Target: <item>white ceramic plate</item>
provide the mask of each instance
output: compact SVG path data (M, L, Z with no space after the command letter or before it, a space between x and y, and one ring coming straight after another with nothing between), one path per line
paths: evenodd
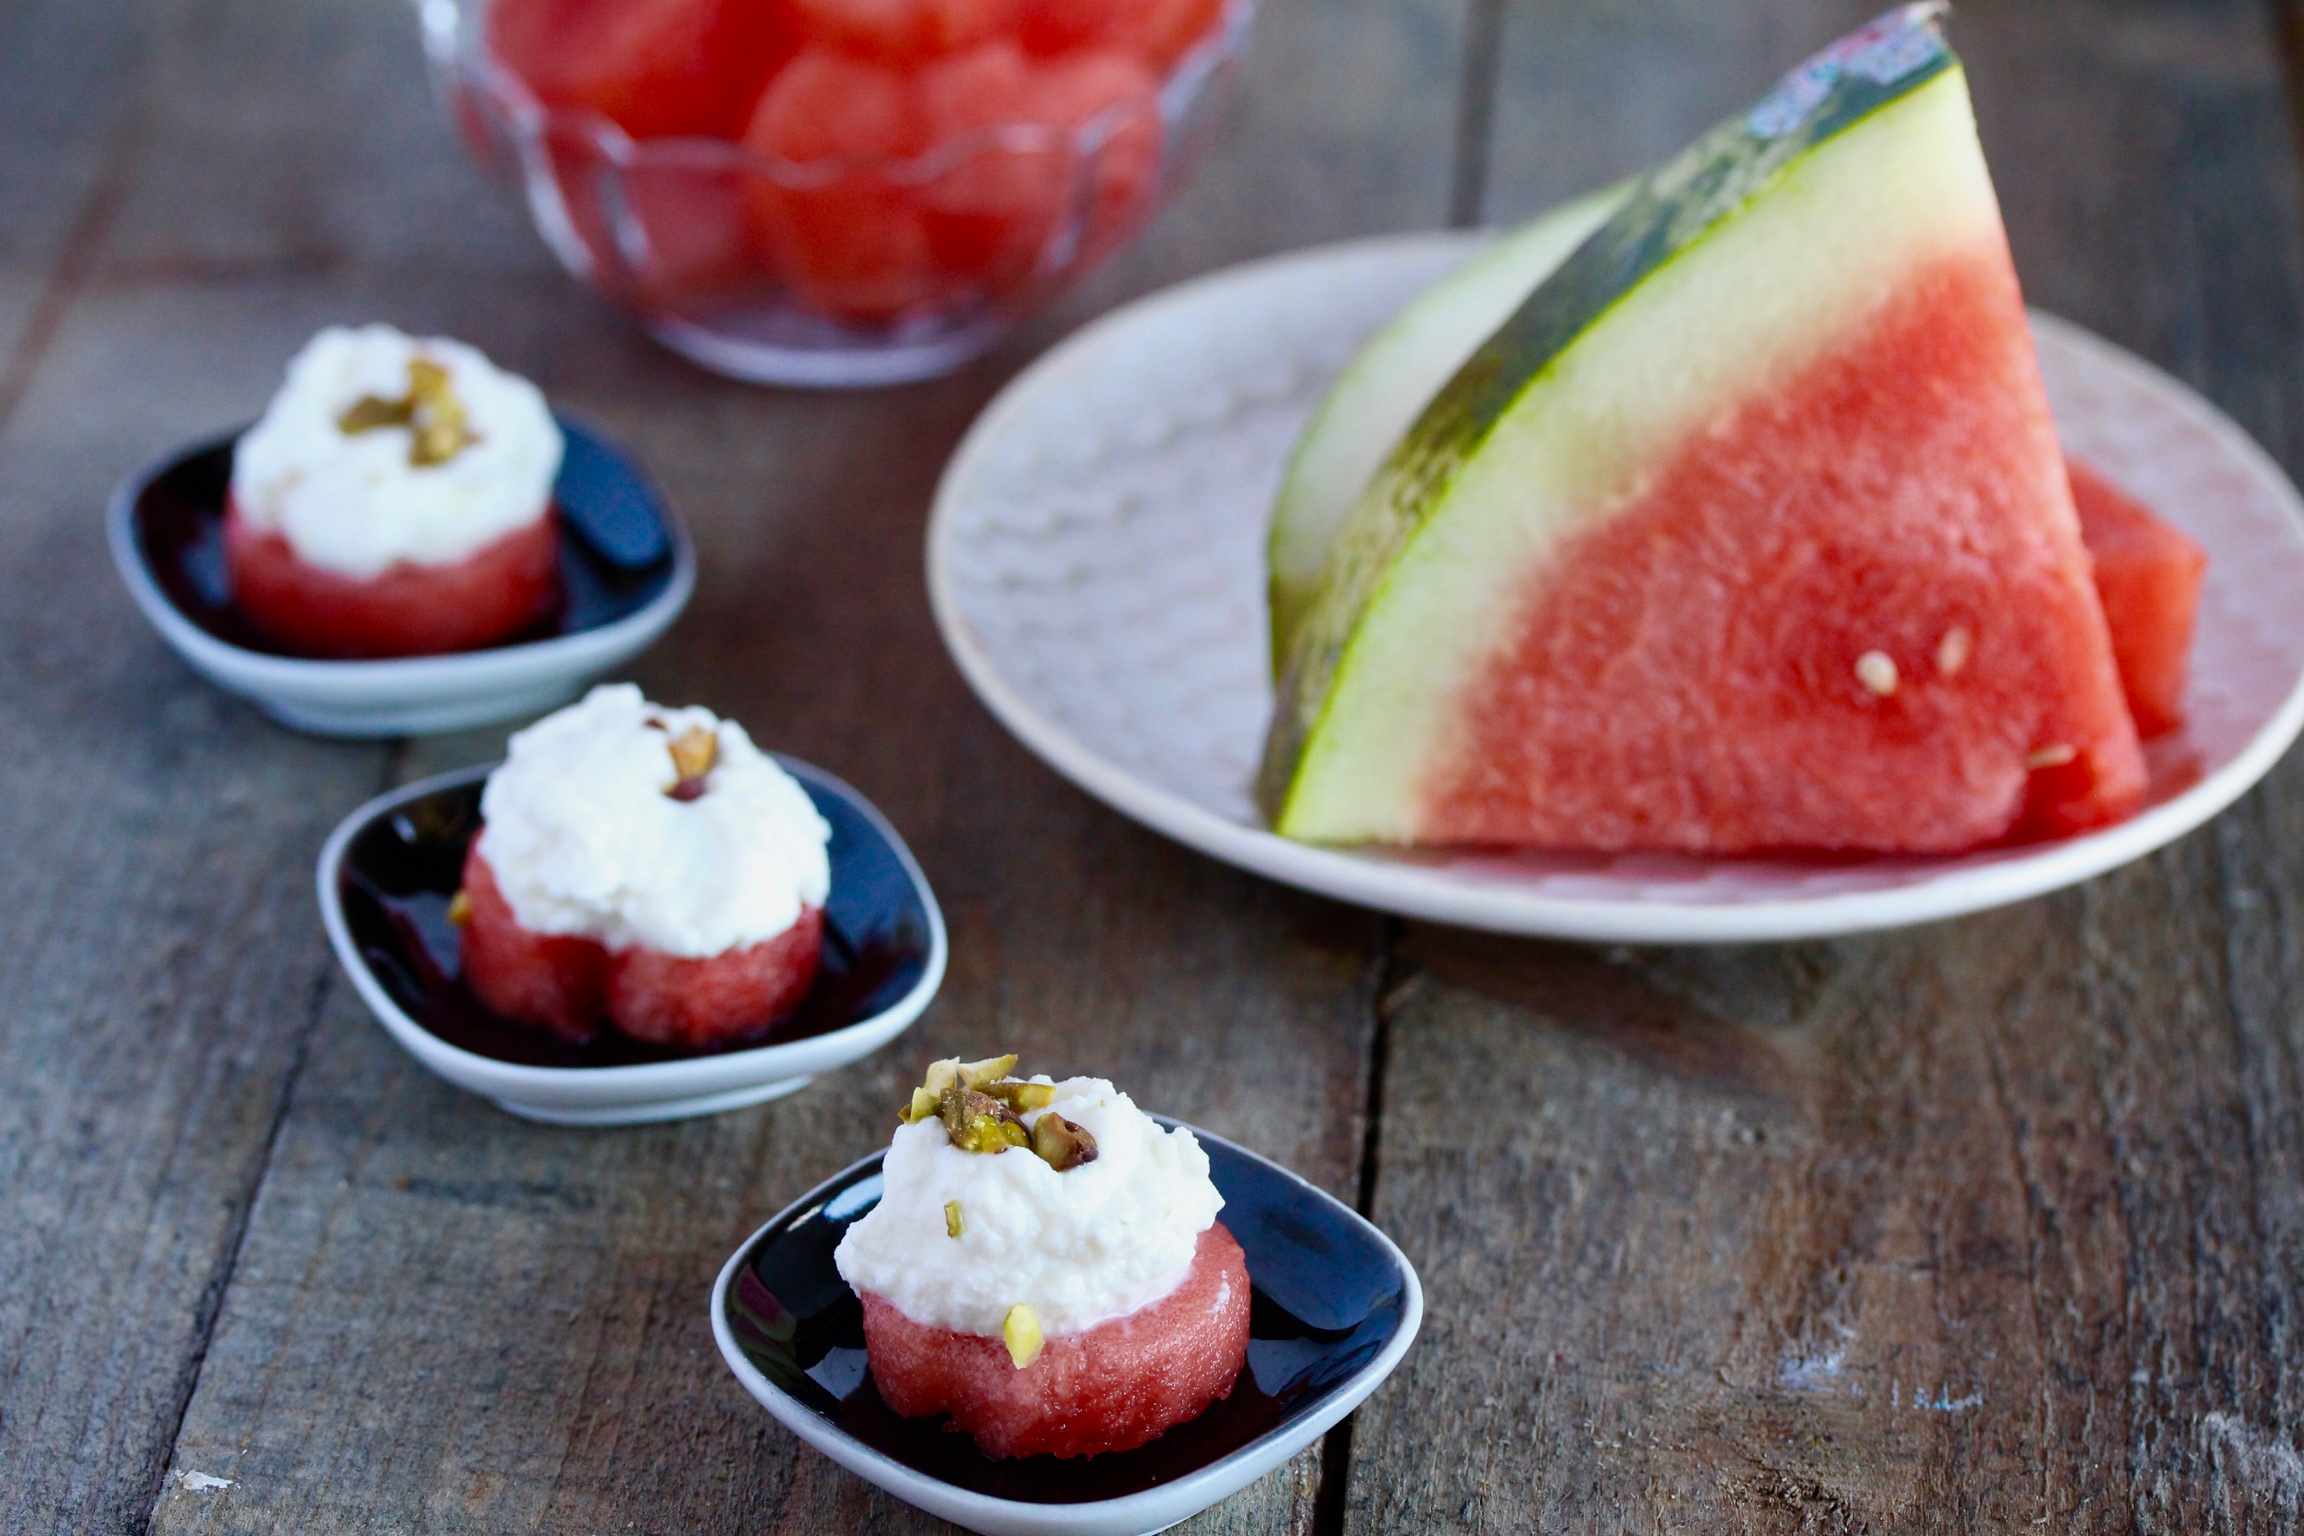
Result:
M1293 885L1387 911L1496 931L1617 942L1728 942L1784 939L1891 927L1986 909L2072 884L2148 853L2206 821L2262 777L2304 725L2304 504L2278 467L2228 419L2169 376L2067 322L2035 315L2040 357L2067 446L2204 545L2209 558L2185 727L2148 745L2152 784L2145 810L2115 827L2056 842L1943 858L1721 860L1659 855L1396 853L1290 843L1267 831L1249 793L1269 712L1263 543L1270 505L1295 435L1335 374L1384 319L1476 248L1477 236L1429 234L1348 243L1261 261L1200 279L1125 307L1071 338L1016 379L978 420L942 479L928 535L929 586L939 626L965 677L996 716L1049 765L1126 815L1210 855Z

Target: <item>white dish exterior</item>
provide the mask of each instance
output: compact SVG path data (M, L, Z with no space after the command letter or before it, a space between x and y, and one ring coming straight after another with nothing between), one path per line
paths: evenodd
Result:
M311 734L344 738L375 738L449 731L540 713L573 699L583 688L649 648L676 620L692 596L696 578L695 554L687 533L668 509L660 509L672 547L672 570L665 588L640 609L602 626L531 642L445 655L361 661L314 660L266 653L229 643L195 625L168 599L146 563L134 530L135 503L141 490L179 457L173 453L120 483L107 509L107 536L114 564L137 607L179 657L216 687L249 700L280 723Z
M901 862L927 917L930 956L920 980L890 1008L847 1027L798 1040L672 1061L580 1068L535 1066L503 1061L450 1044L407 1015L378 981L360 952L343 908L338 877L352 839L381 816L436 789L473 781L488 769L462 769L415 782L375 798L350 814L331 834L319 858L316 879L324 925L337 959L371 1013L403 1048L434 1073L521 1118L553 1124L596 1126L631 1124L710 1115L759 1103L800 1090L817 1076L865 1057L900 1035L918 1019L940 987L949 959L945 924L929 885L903 840L864 796L821 770L808 769L810 777L841 792L878 831Z
M1268 832L1249 792L1269 711L1263 543L1271 502L1296 435L1337 371L1399 306L1477 249L1479 235L1423 234L1353 242L1260 261L1188 283L1115 312L1056 348L1008 386L974 426L940 483L927 541L930 594L944 639L977 695L1036 755L1112 807L1202 852L1285 883L1370 907L1477 929L1605 942L1708 943L1780 940L1894 927L1988 909L2073 884L2149 853L2205 822L2264 776L2304 725L2304 504L2274 463L2235 425L2177 381L2071 323L2035 314L2039 354L2066 445L2201 543L2210 554L2184 727L2146 746L2154 782L2144 810L2124 823L2075 838L1946 858L1708 860L1681 856L1349 850L1294 843Z
M1031 1503L986 1495L923 1473L849 1434L782 1390L747 1359L727 1322L727 1292L762 1235L782 1225L866 1164L877 1163L884 1154L877 1152L840 1172L762 1225L735 1250L715 1281L710 1304L714 1336L724 1359L748 1393L794 1434L848 1470L914 1506L984 1536L1151 1536L1212 1507L1302 1452L1364 1401L1397 1367L1419 1334L1425 1305L1420 1278L1404 1253L1381 1230L1325 1191L1265 1158L1195 1127L1194 1135L1220 1144L1293 1182L1305 1196L1334 1208L1390 1255L1401 1281L1401 1322L1383 1349L1308 1413L1194 1472L1134 1494L1084 1503Z

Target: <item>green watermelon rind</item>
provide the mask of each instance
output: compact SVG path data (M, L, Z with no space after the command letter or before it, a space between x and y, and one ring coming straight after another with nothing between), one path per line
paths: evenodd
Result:
M1498 324L1627 197L1635 183L1628 181L1565 202L1510 230L1420 294L1367 340L1329 387L1295 444L1283 473L1267 538L1268 608L1273 674L1282 672L1290 639L1318 589L1319 570L1344 515L1424 406ZM1373 440L1378 456L1339 497L1338 474Z

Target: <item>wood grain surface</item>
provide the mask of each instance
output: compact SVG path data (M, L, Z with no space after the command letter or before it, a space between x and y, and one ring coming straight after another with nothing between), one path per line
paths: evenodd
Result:
M992 392L1051 340L1123 298L1230 260L1359 232L1520 215L1663 154L1873 7L1857 0L1264 0L1243 101L1195 183L1137 247L995 356L944 383L848 397L745 390L679 364L553 269L519 211L463 164L434 114L402 0L16 0L0 16L0 818L0 1440L0 1529L12 1531L899 1531L936 1526L808 1451L755 1408L717 1360L703 1306L712 1275L742 1235L814 1181L880 1143L899 1087L929 1055L1017 1048L1034 1067L1094 1069L1357 1200L1405 1244L1429 1287L1428 1330L1399 1375L1326 1445L1193 1523L1201 1531L2290 1530L2304 1505L2304 1398L2293 1328L2304 1255L2304 775L2292 765L2204 833L2083 890L1970 921L1843 943L1715 951L1595 951L1399 926L1258 882L1171 846L1085 800L1020 750L968 696L933 635L919 565L927 501L946 453ZM656 696L708 703L859 785L913 842L951 920L954 964L940 1001L900 1045L787 1101L703 1121L600 1133L530 1126L432 1079L373 1026L328 959L309 896L309 862L332 821L385 783L495 755L501 731L363 747L300 739L198 684L140 624L107 568L96 512L112 479L162 446L254 413L294 344L322 322L370 316L466 336L632 446L691 520L703 559L695 607L634 674ZM2028 291L2200 386L2295 470L2304 459L2304 279L2276 13L2256 0L1966 0L1956 19Z

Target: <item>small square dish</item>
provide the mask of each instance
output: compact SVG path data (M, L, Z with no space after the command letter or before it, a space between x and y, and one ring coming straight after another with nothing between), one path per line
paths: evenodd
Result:
M653 644L685 608L694 587L695 559L686 531L639 467L598 433L558 416L566 451L552 494L560 516L559 564L564 599L554 617L511 644L451 654L359 661L319 660L287 654L270 646L234 609L224 554L223 521L237 432L192 445L125 479L115 491L108 513L108 537L114 561L135 603L174 651L203 676L293 728L327 736L370 737L452 730L548 709Z
M1269 1160L1195 1128L1224 1204L1221 1219L1245 1251L1253 1295L1246 1367L1228 1398L1137 1450L1079 1458L992 1459L938 1421L899 1418L882 1402L866 1362L860 1302L835 1269L833 1254L847 1228L879 1202L883 1153L866 1157L807 1194L748 1239L725 1265L712 1292L712 1324L720 1349L739 1382L785 1426L838 1463L916 1507L988 1536L1130 1536L1164 1529L1220 1501L1309 1446L1369 1395L1404 1357L1421 1325L1423 1302L1419 1278L1396 1244L1348 1206Z
M331 834L318 864L318 896L334 953L371 1011L400 1044L437 1074L525 1118L564 1124L624 1124L711 1114L775 1098L885 1045L917 1020L940 986L948 958L945 926L934 896L909 850L882 815L853 788L813 765L778 755L830 826L831 893L826 903L822 963L805 1001L756 1044L712 1054L675 1053L609 1031L585 1045L505 1020L483 1006L461 979L460 932L449 916L470 841L480 826L480 795L493 764L460 770L397 789L357 809Z

